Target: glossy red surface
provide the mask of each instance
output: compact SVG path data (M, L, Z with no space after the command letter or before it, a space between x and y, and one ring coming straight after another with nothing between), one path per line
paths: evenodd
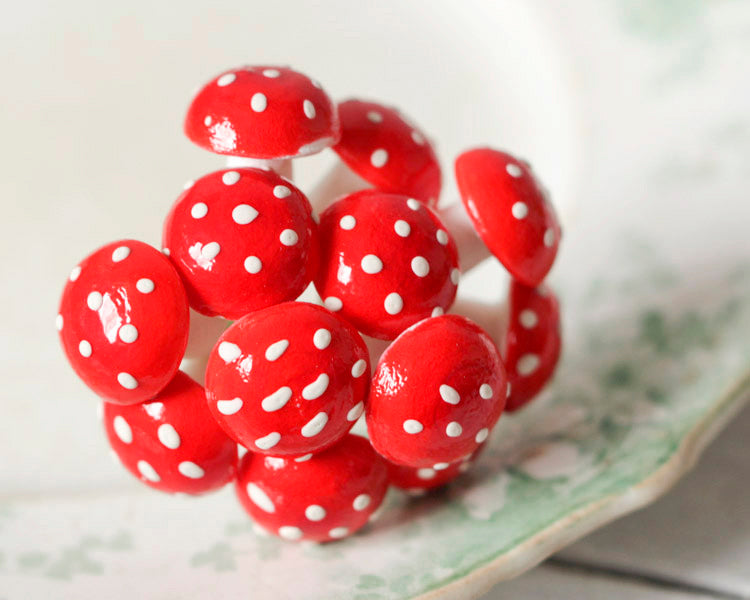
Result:
M252 313L234 323L219 339L210 356L206 372L206 388L209 407L219 424L238 442L253 451L277 456L288 455L298 456L323 450L343 437L361 414L369 383L369 357L363 340L354 328L336 315L319 306L298 302L289 302Z
M177 371L187 343L189 323L188 305L184 288L175 269L164 255L149 245L133 240L121 240L102 247L80 262L73 270L64 288L59 309L61 324L60 337L66 356L78 376L96 393L107 400L121 404L132 404L152 398L166 386Z
M242 459L236 486L236 491L241 504L254 520L268 531L292 541L302 540L329 541L346 537L366 524L370 516L380 505L387 489L388 481L385 463L373 450L365 438L349 434L333 447L302 462L291 459L248 454Z
M184 130L189 139L205 149L220 154L269 159L299 156L315 153L337 142L340 136L340 127L335 106L324 90L312 79L287 67L275 66L247 66L226 71L206 84L193 99L186 116Z
M153 400L133 406L120 406L104 402L103 420L109 443L124 466L136 477L149 486L164 492L198 494L220 488L235 477L238 458L237 446L213 420L206 405L203 387L179 371L166 388Z
M408 467L432 467L437 463L453 463L473 453L488 436L501 414L505 403L507 382L505 370L498 350L486 332L467 319L457 315L447 315L424 320L402 333L383 354L374 372L366 413L368 432L374 448L389 461Z
M318 254L315 224L307 197L292 184L272 171L248 168L215 171L199 179L179 196L164 223L163 245L184 281L190 303L195 310L209 316L220 315L230 319L237 319L254 310L296 298L310 282L317 266Z
M531 288L513 280L510 289L510 317L508 330L506 336L504 353L511 390L506 407L507 411L514 411L522 407L536 396L552 378L561 353L561 323L558 297L546 286Z
M432 145L426 136L402 114L397 109L373 102L353 99L339 103L338 107L342 133L340 142L333 148L352 170L379 190L411 196L433 207L437 205L441 187L441 172L438 160Z
M534 176L528 164L509 154L488 148L478 148L463 153L455 160L455 173L462 200L479 236L487 247L516 279L531 287L540 284L554 263L561 235L560 226L552 204L548 201L546 193Z
M439 463L430 467L417 468L399 465L387 462L389 482L393 485L410 493L416 493L434 490L450 483L464 473L470 470L472 465L480 455L485 446L484 441L471 455L453 463Z
M393 339L403 330L422 319L449 309L455 297L459 273L456 247L437 216L425 206L405 196L366 190L342 198L327 209L320 217L321 265L315 281L318 292L332 310L338 308L338 300L341 304L338 313L368 335L383 339Z

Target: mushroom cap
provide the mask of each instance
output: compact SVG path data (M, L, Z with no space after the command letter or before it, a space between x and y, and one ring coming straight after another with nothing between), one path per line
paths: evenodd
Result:
M211 416L205 401L204 388L179 370L166 388L153 399L136 405L120 406L105 402L103 413L104 426L110 445L126 469L144 483L158 490L171 493L199 494L220 488L235 477L238 455L236 443L227 436Z
M276 66L247 66L226 71L206 84L194 97L185 118L184 131L189 139L206 150L219 154L266 159L292 158L316 153L336 143L340 137L340 127L335 105L316 81L288 67Z
M256 523L271 533L291 541L308 540L320 542L336 540L352 534L366 524L374 511L380 506L387 490L388 481L385 463L373 450L366 439L349 433L336 446L300 462L291 458L280 458L248 453L242 458L235 490L240 502Z
M469 470L483 450L487 443L482 443L475 452L460 460L452 463L438 463L430 467L418 468L399 465L387 461L389 480L390 484L411 493L434 490L451 482Z
M510 301L510 319L505 341L504 353L511 390L505 410L516 411L538 395L551 379L558 363L561 352L561 324L559 302L554 293L545 285L533 288L524 285L512 279L509 293Z
M487 333L468 319L457 315L446 315L423 320L402 333L384 352L373 375L366 413L368 433L374 449L392 463L419 468L433 467L437 463L453 463L474 452L487 437L502 413L506 397L506 373L498 350Z
M301 302L289 302L254 312L237 321L220 337L209 358L206 374L206 390L209 407L217 421L236 441L254 452L279 456L297 456L320 451L334 444L346 434L361 414L369 383L369 358L364 341L352 326L323 307Z
M405 196L365 189L340 199L323 212L320 219L321 264L315 280L316 287L329 308L335 310L364 333L382 339L393 339L406 328L424 318L447 311L455 298L459 274L456 246L436 214L424 205Z
M185 284L190 305L202 314L236 319L252 311L296 298L309 284L317 266L318 256L315 224L309 203L304 194L288 181L272 171L249 168L216 171L200 178L179 196L164 223L163 244Z
M507 153L489 148L476 148L463 153L455 160L455 173L462 201L477 233L492 254L496 256L514 278L532 287L541 283L554 263L561 235L561 229L554 209L542 185L537 181L528 164Z
M133 240L121 240L101 247L78 264L72 271L64 289L59 307L58 326L63 349L75 372L97 395L117 404L133 404L152 398L166 386L176 373L186 348L189 326L188 304L184 288L174 267L164 255L149 245Z
M341 139L333 148L349 168L379 190L411 196L433 207L437 206L441 188L441 170L435 151L427 136L396 109L374 102L352 99L339 103L338 111L341 122Z

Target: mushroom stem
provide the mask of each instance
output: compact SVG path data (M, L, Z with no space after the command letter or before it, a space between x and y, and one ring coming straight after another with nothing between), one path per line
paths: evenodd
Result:
M437 210L438 215L456 243L459 257L459 264L462 272L467 272L492 255L477 234L473 224L469 218L462 203L457 202L449 206Z
M316 214L320 214L337 199L342 196L348 194L361 190L373 187L372 185L355 173L342 161L338 160L336 164L312 190L308 197L313 209Z
M248 167L274 171L278 174L290 180L292 179L292 159L262 159L239 156L227 156L226 161L227 168L241 168Z

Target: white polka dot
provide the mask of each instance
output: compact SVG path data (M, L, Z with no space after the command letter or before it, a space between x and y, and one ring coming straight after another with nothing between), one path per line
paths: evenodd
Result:
M305 115L308 119L314 119L316 116L316 110L314 105L311 101L306 99L303 103L303 111Z
M281 435L277 432L273 432L261 438L256 439L254 443L256 447L265 450L269 449L277 445L281 438Z
M162 253L166 256L170 256L170 249L168 248L162 248Z
M436 475L436 471L431 468L421 468L417 470L416 474L419 479L426 480L433 479Z
M314 504L308 506L305 510L305 515L308 520L315 521L319 521L325 518L327 513L323 507L319 505Z
M459 466L459 471L460 473L464 473L470 470L471 466L472 466L470 462L465 462L460 465Z
M149 481L156 483L160 481L161 479L159 475L153 467L149 463L144 460L139 460L137 464L137 468L140 473L143 477Z
M506 171L511 177L518 178L522 176L523 172L520 166L512 163L506 164Z
M207 115L204 119L204 124L207 128L208 127L212 124L212 117L209 115Z
M276 185L273 190L273 194L276 198L281 199L285 198L291 195L291 189L284 185Z
M222 181L225 185L230 186L236 184L240 179L240 173L236 171L228 171L222 174Z
M460 272L457 268L453 268L451 271L450 276L451 281L454 285L458 285L458 284L460 280Z
M445 230L439 229L436 234L436 238L439 244L443 245L447 245L449 240L448 234Z
M442 307L438 306L432 310L431 316L434 317L441 316L444 314L444 310Z
M285 339L282 339L268 346L265 352L265 356L266 360L273 362L279 358L285 353L289 346L289 340Z
M326 329L322 328L315 331L313 338L313 343L316 348L322 350L328 347L332 339L331 332Z
M538 316L533 310L529 309L524 309L519 315L519 321L524 328L529 329L533 328L537 325L538 321Z
M92 353L92 347L90 343L86 340L81 340L78 347L80 355L86 358L90 357Z
M98 311L101 307L103 302L102 294L96 291L92 291L87 297L87 305L90 309L94 311Z
M517 219L521 220L525 218L528 214L528 206L524 202L518 201L513 204L511 211L513 216Z
M294 230L288 229L284 229L281 233L279 237L281 243L286 246L291 246L296 245L299 239L298 234Z
M123 443L128 444L132 443L133 439L132 429L126 420L122 416L118 415L113 420L113 428L116 435Z
M138 387L138 383L136 379L130 374L126 372L120 372L117 376L118 383L124 388L130 390L136 389Z
M198 479L202 478L205 474L205 470L195 463L190 461L184 461L179 463L178 467L178 471L184 476L191 479Z
M423 425L419 421L412 419L408 419L404 421L403 426L404 431L410 434L416 434L420 433L424 429Z
M191 208L191 216L195 219L200 219L206 216L208 212L208 207L204 202L199 202L194 204Z
M421 203L417 200L413 198L409 198L408 200L407 198L407 205L411 210L416 211L421 207Z
M456 405L460 403L460 396L456 390L452 387L445 384L439 385L439 393L441 397L445 402L449 404Z
M292 397L292 391L290 387L286 386L282 386L271 394L267 396L262 400L261 405L262 409L266 412L274 412L284 407Z
M347 421L352 422L357 420L362 414L364 410L364 404L360 401L353 407L348 411L347 416Z
M232 83L236 80L236 75L233 73L228 73L219 77L216 82L219 87L224 87Z
M459 437L462 433L462 427L459 423L454 421L448 424L446 428L446 434L450 437Z
M361 267L364 272L368 274L376 274L380 272L383 268L383 264L380 258L372 254L368 254L362 258L361 263Z
M379 168L383 167L387 163L388 159L388 153L385 149L379 148L374 151L371 155L370 160L373 167Z
M275 506L267 494L259 486L251 482L247 484L246 489L247 494L251 501L259 508L268 513L275 513Z
M80 275L81 271L81 267L79 266L75 266L72 270L69 276L69 280L72 282L76 281Z
M489 399L492 397L493 393L492 387L488 384L485 383L480 386L479 391L480 397L484 399Z
M330 382L329 376L324 373L318 376L314 381L303 388L302 393L302 397L307 400L313 400L318 398L324 394L327 389Z
M401 312L403 308L403 300L401 296L396 292L392 292L386 296L384 303L384 307L386 312L391 315L395 315Z
M444 470L450 467L450 464L445 462L441 462L433 465L433 469L436 471Z
M330 296L324 299L324 305L328 310L332 312L336 312L342 309L343 305L342 300L334 296Z
M421 278L426 277L430 271L430 267L428 262L423 256L417 256L412 259L411 264L411 268L415 275Z
M339 539L343 538L347 536L349 532L348 528L344 527L337 527L329 530L329 536L335 539Z
M300 539L303 534L302 530L297 527L293 526L281 526L278 531L279 536L286 540L295 541Z
M140 278L136 284L136 288L140 293L147 294L151 293L155 288L155 284L151 279L147 278Z
M412 130L411 135L412 139L415 143L419 145L423 145L425 143L425 139L423 135L415 130Z
M375 123L379 123L383 121L383 117L379 112L370 110L372 111L368 111L367 115L367 119L372 122Z
M310 79L310 82L315 88L322 89L321 83L314 79Z
M254 256L249 256L245 258L243 265L244 269L251 274L256 274L262 270L262 262L258 257Z
M241 350L238 345L230 342L223 341L219 344L218 351L219 356L223 359L225 363L231 362L237 359L241 354Z
M118 246L113 252L111 257L113 262L120 262L126 259L130 254L131 250L126 246Z
M394 229L397 234L401 237L407 237L411 234L411 229L410 224L403 220L397 220L394 225Z
M545 230L543 238L543 242L546 247L552 247L555 242L555 232L551 227Z
M121 326L119 330L118 335L121 341L128 344L133 343L138 339L139 333L137 329L134 325L130 324L126 324Z
M263 76L267 77L268 78L278 78L281 74L279 70L275 69L264 69L262 72Z
M162 445L170 449L176 449L180 447L181 443L181 439L174 427L171 424L165 423L160 425L157 431L157 436Z
M304 462L312 458L313 455L314 454L311 453L295 458L295 462Z
M64 320L62 315L58 313L55 319L55 326L57 330L57 331L61 331L63 328Z
M354 378L358 378L363 375L367 368L367 362L363 359L358 359L354 364L351 369L351 373Z
M217 401L216 405L218 412L222 414L227 416L232 415L236 413L241 409L243 405L243 400L239 397L229 400L221 400Z
M477 443L483 443L487 438L489 434L489 430L486 428L481 428L477 433L475 437L476 444Z
M529 376L535 371L536 371L540 364L539 356L535 354L525 354L519 358L516 367L517 373L522 376Z
M262 112L266 109L268 104L266 96L262 93L258 92L253 95L251 99L251 107L253 111L258 113Z
M183 189L186 190L187 190L193 187L195 183L194 180L189 180L183 185Z
M328 422L328 415L324 412L319 412L307 423L301 428L301 435L304 437L314 437L320 433Z
M510 382L508 382L506 388L506 398L510 397L512 390L512 386Z
M234 222L240 225L245 225L251 223L258 215L258 210L247 204L239 204L232 209L232 218Z
M352 506L357 511L361 511L366 509L371 503L371 499L370 495L366 494L359 494L354 500Z
M202 257L208 260L213 260L219 254L221 250L221 246L216 242L210 242L203 246L200 252Z
M340 219L339 224L342 229L347 230L352 230L356 225L356 219L351 215L345 215Z

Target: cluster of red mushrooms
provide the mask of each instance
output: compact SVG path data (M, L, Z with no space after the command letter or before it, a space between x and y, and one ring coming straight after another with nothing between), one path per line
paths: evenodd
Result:
M230 70L211 80L195 95L184 122L187 138L209 151L228 156L227 168L188 182L165 219L161 251L136 240L120 240L98 249L72 269L62 296L56 323L65 353L76 373L104 401L103 418L108 440L121 463L147 486L169 493L202 494L233 481L241 504L260 527L287 540L329 541L344 538L364 526L381 503L389 484L416 493L442 486L470 468L504 410L516 411L536 396L551 377L561 351L558 299L542 282L555 260L561 233L555 212L529 164L507 153L487 148L469 149L454 162L462 202L440 209L441 170L429 138L395 108L356 99L335 104L315 80L284 66L255 66ZM494 326L482 326L458 314L461 303L454 305L460 275L493 254L512 276L507 304L495 308ZM308 196L291 183L291 160L331 148L341 161ZM367 437L349 432L361 417L366 423ZM184 372L191 360L201 366L194 380Z

